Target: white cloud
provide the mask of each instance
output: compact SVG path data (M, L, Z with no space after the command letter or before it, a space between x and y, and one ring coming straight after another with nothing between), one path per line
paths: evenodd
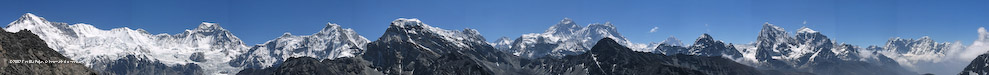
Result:
M658 31L659 28L657 27L653 27L652 30L651 28L649 32L652 33Z
M980 27L978 30L979 36L980 37L971 44L973 45L968 46L965 50L965 51L960 52L959 60L960 59L965 60L969 60L969 61L980 55L986 53L988 50L989 52L989 34L984 27Z

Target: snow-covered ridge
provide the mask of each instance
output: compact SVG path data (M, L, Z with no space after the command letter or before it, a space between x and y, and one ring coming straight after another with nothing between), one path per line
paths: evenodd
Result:
M436 27L433 27L429 25L422 23L419 19L413 18L399 18L392 22L391 27L397 27L397 28L405 30L406 33L414 34L425 33L435 33L435 36L439 36L443 37L443 39L454 41L465 41L484 42L482 37L481 36L476 30L467 28L461 31L452 30L448 30ZM455 43L461 46L465 46L461 43ZM427 32L418 32L420 31L429 31Z
M661 44L665 44L673 46L684 46L682 42L673 36L668 37L666 40L665 40L661 42Z
M460 31L454 30L448 30L436 27L433 27L424 23L418 19L412 18L399 18L392 22L391 24L382 36L377 40L392 41L406 41L415 43L420 44L431 44L425 46L454 45L452 46L440 46L443 47L457 47L455 49L465 49L470 48L474 45L471 44L482 44L490 46L484 39L484 37L474 29L466 28ZM444 53L442 49L438 52ZM411 40L416 39L418 40Z
M328 23L325 28L314 34L297 36L290 33L286 33L280 37L255 46L249 49L245 54L241 55L235 60L229 63L233 66L245 66L251 68L266 68L281 62L291 57L311 57L319 59L333 59L343 57L353 57L363 52L365 45L370 41L362 36L357 34L354 30L347 28L345 29L334 23Z
M570 55L582 53L589 49L589 48L595 44L594 42L603 38L614 38L619 43L625 46L632 48L637 51L650 52L656 47L649 47L653 45L631 43L623 36L619 33L612 23L606 21L604 24L598 23L594 23L590 24L585 27L578 26L575 22L568 18L565 18L549 28L543 33L531 33L525 34L517 38L506 51L515 55L532 58L536 58L546 56L552 56L557 57L566 55Z
M818 32L806 27L800 27L802 28L798 29L797 33L818 33Z
M511 45L514 40L510 39L512 38L504 37L502 37L497 40L493 42L489 42L490 45L495 47L496 49L503 50L510 49L511 47Z
M200 24L198 28L186 31L175 35L163 34L152 35L142 29L134 30L126 27L122 28L114 28L110 30L101 30L89 24L75 24L69 25L65 23L50 22L33 14L27 13L18 20L11 23L5 29L15 32L24 29L29 30L38 35L47 42L48 46L58 51L67 57L80 62L88 66L100 66L125 56L132 55L139 57L144 60L151 60L171 66L181 64L187 64L191 63L198 64L205 69L209 74L213 74L221 72L233 72L240 69L232 67L226 66L224 62L230 61L233 56L242 53L246 48L241 40L226 30L221 28L218 24L205 22ZM194 61L190 58L193 53L200 53L209 54L204 57L207 61Z

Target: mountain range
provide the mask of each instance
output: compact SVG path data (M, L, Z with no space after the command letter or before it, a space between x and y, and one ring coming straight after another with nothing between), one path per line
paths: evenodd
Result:
M446 74L494 74L498 75L513 74L569 74L671 74L704 75L710 74L773 75L813 74L830 75L899 75L924 73L929 64L942 64L946 62L963 62L946 60L938 58L955 58L969 60L960 56L967 52L958 52L984 49L986 34L984 27L979 29L981 39L969 46L963 46L959 43L941 43L933 41L929 36L916 39L891 38L885 46L872 46L864 47L836 42L819 32L807 27L798 28L793 34L780 27L764 22L755 43L739 44L723 42L708 34L701 34L692 45L685 45L678 39L671 36L661 43L642 44L631 42L619 33L617 28L611 22L589 24L585 26L579 26L571 19L565 18L542 33L529 33L515 38L503 37L493 42L489 42L474 29L450 30L431 26L418 19L401 18L393 20L382 36L374 41L368 40L353 30L334 23L328 23L318 32L308 35L295 35L288 33L261 44L249 46L217 23L203 22L196 28L176 34L152 34L142 29L118 28L103 30L88 24L71 24L48 21L31 13L27 13L3 29L8 32L37 34L40 39L33 42L44 42L46 47L68 59L78 61L93 73L120 74L235 74L256 75L279 74L416 74L423 75ZM986 73L977 65L964 68L965 73ZM972 64L982 63L978 58L973 56ZM946 67L962 69L963 65ZM5 42L2 47L6 50L8 46Z

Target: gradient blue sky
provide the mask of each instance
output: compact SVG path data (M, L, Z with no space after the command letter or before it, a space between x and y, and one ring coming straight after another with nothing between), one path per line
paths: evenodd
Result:
M951 42L958 41L968 44L977 38L976 28L989 25L989 3L985 0L960 1L950 0L766 0L722 0L654 1L610 1L534 0L472 1L450 0L439 1L401 0L394 1L366 0L309 1L266 0L262 1L218 0L175 0L161 1L139 0L134 1L122 0L99 1L77 0L56 1L48 0L2 0L0 6L0 21L13 21L25 13L33 13L52 21L72 23L88 23L102 29L108 29L120 27L143 28L152 33L164 33L173 34L181 32L185 29L193 29L201 22L215 22L232 32L250 45L259 44L277 37L287 31L297 35L307 35L317 32L329 22L340 24L344 27L351 28L371 40L376 40L385 30L390 22L397 18L418 18L430 25L446 29L459 30L466 28L478 29L490 42L502 36L514 38L527 33L540 33L563 18L569 17L581 25L596 23L612 22L624 36L636 43L659 42L670 36L676 36L688 44L703 33L708 33L717 39L733 43L749 43L755 40L759 30L764 22L769 22L782 27L791 32L804 26L817 30L837 41L859 45L884 45L885 41L893 37L914 38L929 36L940 42ZM648 31L655 26L660 29L652 34Z

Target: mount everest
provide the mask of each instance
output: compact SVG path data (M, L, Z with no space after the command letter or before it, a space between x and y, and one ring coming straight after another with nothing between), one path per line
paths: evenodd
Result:
M533 33L525 34L519 37L514 41L509 42L505 41L500 41L493 45L513 54L517 56L521 56L529 58L538 58L546 56L557 57L561 57L567 55L576 55L585 52L596 43L594 41L604 38L612 38L621 44L632 48L638 51L650 50L650 46L643 44L637 44L629 42L625 37L620 34L614 26L609 22L602 24L590 24L586 27L577 26L575 22L568 18L565 18L558 23L552 26L543 33ZM506 42L511 44L501 44Z
M648 74L641 69L655 69L674 70L666 73L689 74L809 74L837 75L876 74L911 74L928 73L927 68L933 67L923 65L967 62L952 59L968 60L975 59L978 54L985 53L984 47L985 29L980 27L980 40L967 47L957 42L951 43L941 43L933 41L929 36L916 39L891 38L885 46L874 46L864 47L836 42L817 31L804 27L791 34L780 27L767 23L763 24L755 43L747 44L738 44L723 42L708 34L701 34L692 45L685 45L678 39L671 36L661 43L643 44L633 43L624 38L610 22L589 24L585 26L579 26L570 19L565 18L542 33L533 33L525 34L514 39L503 37L493 42L487 42L475 29L449 30L427 25L418 19L395 19L379 40L370 41L352 30L330 22L319 32L308 35L295 35L288 33L261 44L248 46L230 32L215 23L204 22L196 28L176 34L152 34L142 29L118 28L102 30L89 24L73 24L50 22L33 14L27 13L3 29L10 32L29 30L45 41L50 48L71 59L81 62L97 72L115 74L145 74L150 73L173 74L294 74L302 73L317 74L530 74ZM320 66L341 68L347 71L312 72L299 69L307 66ZM662 61L676 60L681 62L644 63L645 61ZM964 65L950 65L942 68L956 68L960 71ZM645 67L635 64L663 64ZM697 66L712 64L725 64L727 65ZM727 62L704 62L706 61L725 61ZM449 65L460 65L453 68ZM938 58L952 58L951 60Z

